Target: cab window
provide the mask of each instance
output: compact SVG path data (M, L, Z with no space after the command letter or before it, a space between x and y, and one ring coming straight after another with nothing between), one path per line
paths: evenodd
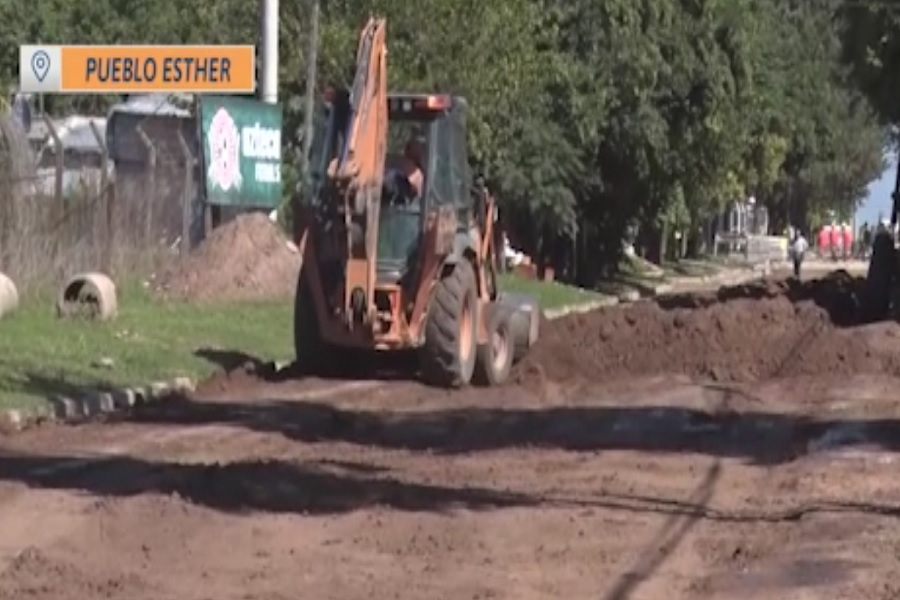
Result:
M452 118L453 143L452 164L452 184L456 195L462 203L470 203L472 199L471 194L472 183L470 167L468 162L466 133L464 121L459 118Z
M446 118L439 118L432 122L433 138L432 146L433 158L431 164L431 187L436 204L444 204L453 203L457 194L454 183L453 146L453 135L450 120Z

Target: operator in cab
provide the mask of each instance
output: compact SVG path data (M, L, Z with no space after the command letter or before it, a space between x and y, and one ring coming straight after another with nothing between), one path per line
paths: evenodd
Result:
M407 141L404 150L404 154L397 167L389 168L386 174L385 181L386 195L395 202L399 199L406 203L410 203L420 198L422 194L424 185L423 158L423 144L417 136L413 135Z
M422 166L422 159L423 151L422 144L417 137L412 137L407 142L404 151L404 155L401 164L401 168L411 187L416 197L421 196L423 190L424 176Z

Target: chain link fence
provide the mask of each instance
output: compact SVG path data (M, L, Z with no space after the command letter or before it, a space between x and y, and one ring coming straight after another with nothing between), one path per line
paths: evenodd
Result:
M199 147L195 120L178 116L127 114L108 120L115 132L102 119L90 121L77 134L45 119L49 140L36 149L16 121L0 116L0 271L12 277L21 288L54 282L77 271L100 269L111 274L149 272L196 245L204 235L204 214L199 192Z

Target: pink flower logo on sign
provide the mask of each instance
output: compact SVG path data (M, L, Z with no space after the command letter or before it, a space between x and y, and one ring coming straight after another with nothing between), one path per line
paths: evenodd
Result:
M239 189L241 184L240 165L240 136L237 126L225 108L219 108L211 120L207 137L208 142L209 164L207 176L210 183L224 191L228 191L232 188Z

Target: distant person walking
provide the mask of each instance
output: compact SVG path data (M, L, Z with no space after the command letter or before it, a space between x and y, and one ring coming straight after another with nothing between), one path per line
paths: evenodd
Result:
M872 243L872 230L868 222L864 222L862 226L859 238L859 248L860 246L859 258L864 259L868 258Z
M801 267L809 244L798 228L795 232L791 245L791 254L793 262L794 275L799 281L801 274Z

